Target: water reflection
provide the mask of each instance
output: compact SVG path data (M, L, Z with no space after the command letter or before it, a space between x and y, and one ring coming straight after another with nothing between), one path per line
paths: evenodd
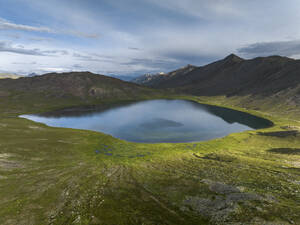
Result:
M94 106L75 108L38 115L23 115L22 117L35 121L44 123L50 126L84 129L99 131L109 134L115 137L129 141L154 143L157 142L187 142L207 140L225 136L231 133L268 127L272 125L270 121L245 113L228 109L212 106L199 104L194 102L183 100L150 100L123 105L119 105L112 108Z

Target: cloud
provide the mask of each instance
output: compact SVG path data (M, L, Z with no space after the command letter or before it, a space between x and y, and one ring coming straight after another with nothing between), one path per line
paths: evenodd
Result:
M46 72L58 72L56 73L61 72L69 71L69 69L65 68L53 67L50 67L46 68L38 68L39 71Z
M81 32L77 32L74 34L78 34L76 35L80 36L92 39L99 39L100 37L100 35L98 34L86 34Z
M291 56L300 54L300 40L293 40L291 41L285 41L265 42L251 44L245 47L240 48L239 47L238 52L244 54L248 56L261 56L278 55Z
M29 31L44 32L51 33L55 33L52 29L45 27L39 27L31 26L20 24L16 24L3 19L0 19L0 29L3 30L16 30Z
M18 65L35 65L38 63L36 62L14 62L11 64Z
M10 0L8 4L3 4L2 10L9 20L0 20L0 40L7 41L19 42L24 46L20 46L7 42L5 46L2 45L0 51L13 52L19 54L6 54L1 59L1 69L38 72L36 67L88 70L101 73L130 74L153 72L166 72L188 64L201 65L220 59L233 52L243 54L247 57L278 54L290 56L298 54L300 58L299 47L300 33L299 29L300 23L300 7L299 0L290 0L288 4L281 0L274 0L270 8L270 1L264 0L243 1L239 0L147 0L108 0L96 1L92 0L80 1L58 0L45 1L27 0ZM16 65L11 62L28 62L37 61L38 65ZM20 35L19 40L12 37L5 36L5 32ZM45 38L51 38L51 41L44 41ZM100 41L95 40L101 37Z
M77 60L95 62L110 62L112 61L112 57L108 56L105 56L94 53L86 54L77 53L73 53L73 57L77 59Z
M165 1L157 0L145 0L158 6L175 12L179 14L184 14L188 16L194 17L207 20L222 18L228 19L230 18L239 17L243 14L239 2L234 0L225 0L227 1L219 0L214 0L210 1L204 0L184 0L186 1L178 0L163 0Z
M19 39L22 37L18 34L6 34L5 36L15 39Z
M0 41L0 52L8 52L12 53L25 55L40 56L50 56L63 55L67 55L68 53L68 51L64 50L41 50L38 48L30 49L26 48L22 45L13 45L10 43L2 41Z
M44 53L42 54L55 55L59 54L62 55L67 55L70 53L68 51L64 50L46 50L42 51Z
M84 68L79 64L75 64L71 66L73 67L71 68L78 69Z
M44 33L61 34L65 34L70 35L87 38L93 39L97 39L100 37L99 34L91 34L78 31L66 30L68 31L56 30L48 27L38 26L33 26L21 24L17 24L9 21L2 18L0 18L0 30L15 30L19 31L38 32Z
M140 51L142 49L135 47L128 47L129 51L130 50Z
M6 42L0 42L0 52L8 52L18 54L28 55L41 56L45 56L45 54L38 49L26 49L21 46L13 46Z
M173 65L178 63L178 61L171 58L155 57L149 58L151 57L146 58L144 57L141 57L137 58L129 58L127 62L120 63L123 65L147 65L149 66L158 68L162 66L173 64Z
M46 41L53 41L53 39L52 38L40 37L32 37L28 39L31 41L39 41L37 42Z

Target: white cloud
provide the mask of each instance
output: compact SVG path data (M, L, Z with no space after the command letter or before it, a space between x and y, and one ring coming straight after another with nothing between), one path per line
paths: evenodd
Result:
M26 48L22 45L18 44L12 44L8 42L2 41L0 41L0 52L7 52L17 54L27 55L38 56L55 56L59 54L60 55L67 55L68 53L68 51L64 50L42 50L38 48L34 48L30 49L31 48Z
M161 7L174 11L179 14L183 14L207 20L215 20L220 18L227 19L231 18L242 17L244 12L242 10L239 6L239 4L234 4L234 0L213 0L209 1L205 0L163 0L165 1L157 0L145 0L151 3L153 3Z
M53 68L50 67L46 68L48 67L44 68L37 68L38 71L49 72L64 72L70 70L66 68L62 68L52 67Z
M300 40L292 40L290 41L285 41L265 42L261 42L248 45L239 49L238 50L238 51L246 56L250 57L257 56L261 56L280 55L292 57L290 56L296 56L300 55Z
M31 31L42 32L53 33L55 32L51 29L46 27L39 27L31 26L20 24L16 24L0 18L0 29L3 30L16 30Z
M10 30L23 31L34 32L49 33L53 33L73 35L75 36L89 38L93 39L97 39L99 38L99 34L91 33L86 33L78 31L69 30L65 31L61 30L57 30L47 27L37 26L33 26L21 24L17 24L6 20L2 18L0 18L0 30Z
M8 52L18 54L28 55L41 56L45 56L45 54L41 51L38 49L26 49L22 46L15 46L8 44L10 43L4 42L0 42L0 52Z
M101 73L130 74L167 71L188 63L200 65L219 59L230 53L239 51L252 56L271 54L284 54L297 53L293 46L297 44L295 40L300 40L300 5L298 0L289 0L288 4L283 0L274 0L271 5L269 0L254 0L250 1L232 0L137 0L93 1L75 1L71 4L66 0L37 1L33 0L24 0L30 7L43 14L42 25L31 26L0 19L0 30L9 30L19 35L17 40L23 47L7 42L0 44L1 62L3 69L23 71L43 72L42 68L58 68L68 70L88 70ZM37 65L29 65L18 66L12 62L25 62L37 61ZM26 15L26 21L30 21L34 24L39 24L35 17L31 18L30 15ZM73 37L88 37L83 41ZM61 34L68 34L68 37L61 37ZM44 41L50 36L52 41ZM49 57L53 54L57 57ZM110 6L105 8L105 4Z

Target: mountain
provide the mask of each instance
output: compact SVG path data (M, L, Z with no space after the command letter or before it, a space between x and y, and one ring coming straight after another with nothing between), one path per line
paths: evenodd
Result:
M131 80L131 82L143 85L152 86L150 85L156 81L156 80L160 80L164 74L152 74L148 73L148 74L143 75L135 78Z
M27 75L27 77L31 77L38 76L38 74L36 73L31 73Z
M181 77L198 67L188 64L186 66L171 72L167 73L147 74L144 75L136 78L131 81L132 82L139 84L145 85L151 87L155 87L160 85L160 83L168 82L170 79L174 79L176 77Z
M160 89L167 88L172 88L181 93L202 96L225 96L229 97L234 96L255 96L264 97L283 98L292 104L300 105L300 60L296 60L285 57L278 56L260 57L248 60L243 59L233 54L225 58L216 62L204 66L192 68L189 72L182 69L167 74L162 78L157 79L154 81L144 82L143 85ZM183 73L177 71L185 71Z
M69 73L51 73L39 76L29 77L23 77L15 80L9 79L0 80L0 98L3 102L7 98L8 103L16 106L18 102L23 103L22 101L30 102L33 104L41 104L45 106L69 103L79 104L84 103L88 104L96 102L125 100L134 100L160 93L149 88L136 84L127 82L114 78L102 75L95 74L88 72L71 72Z
M130 81L136 78L134 76L120 75L108 75L111 77L119 79L125 81Z
M119 79L125 81L130 81L136 77L131 76L121 75L107 75L107 76ZM35 73L31 73L26 76L29 77L39 76L39 74Z
M7 79L8 78L13 79L17 79L21 77L22 77L22 76L14 74L8 73L0 73L0 79Z

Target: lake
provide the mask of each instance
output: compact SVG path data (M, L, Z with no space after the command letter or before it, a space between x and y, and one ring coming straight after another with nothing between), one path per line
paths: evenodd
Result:
M91 130L98 131L111 135L117 138L133 142L154 143L171 143L192 142L208 140L223 137L229 134L249 130L265 128L273 125L270 121L246 113L225 108L200 104L192 101L182 100L150 100L115 106L107 109L100 109L96 107L79 108L75 108L35 115L23 115L19 117L42 123L50 126Z

